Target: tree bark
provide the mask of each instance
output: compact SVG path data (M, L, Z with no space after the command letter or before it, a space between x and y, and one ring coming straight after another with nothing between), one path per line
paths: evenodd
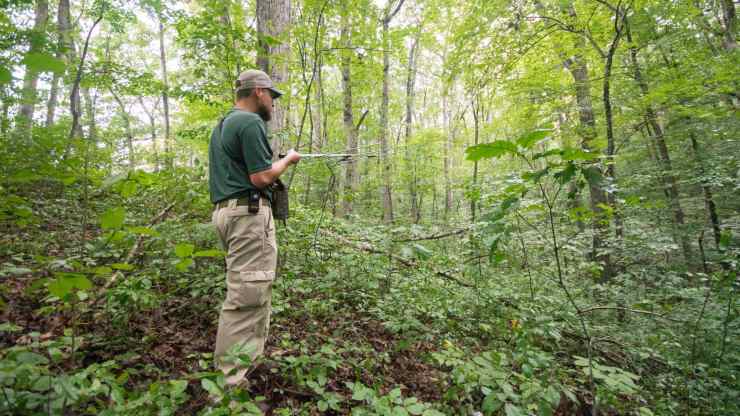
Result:
M84 87L86 88L82 88L82 95L85 99L85 117L87 118L88 128L88 139L92 142L97 142L97 126L96 122L95 111L97 94L90 94L90 88Z
M677 242L682 247L685 263L690 267L693 261L693 255L690 241L685 229L684 213L681 206L677 181L672 169L671 161L664 135L663 129L658 120L655 110L648 104L645 110L645 117L649 127L649 131L656 148L656 155L659 165L661 181L674 217L674 223L677 229L676 236ZM649 93L649 87L642 73L637 56L637 48L630 46L630 59L634 77L643 97L647 97ZM631 34L627 26L626 33L628 42L632 43Z
M735 0L720 0L722 11L722 19L724 28L723 32L724 38L723 45L727 51L738 47L735 36L737 16L735 6Z
M389 154L388 143L388 137L389 133L388 124L389 86L390 51L391 45L389 37L389 24L400 9L405 0L398 0L394 9L394 1L389 1L385 9L382 25L383 65L382 90L381 112L380 116L381 126L380 142L381 146L381 159L383 183L381 199L383 208L383 222L388 223L393 222L392 183L392 162Z
M409 51L406 86L406 104L405 127L405 151L404 153L406 165L406 169L410 169L412 172L409 182L410 211L411 219L414 223L418 223L420 216L420 208L418 203L416 170L415 161L411 161L410 148L410 138L412 134L413 123L415 102L415 84L417 68L416 61L418 52L419 38L421 31L419 31L416 36Z
M711 187L708 181L705 177L705 172L703 156L700 151L699 146L694 133L690 132L690 138L691 144L695 159L697 164L699 176L702 177L700 181L704 196L705 205L712 229L715 244L715 248L719 249L719 244L721 236L721 230L720 221L715 204Z
M565 66L571 73L574 80L579 119L579 134L581 138L581 148L589 153L592 149L591 142L596 136L596 126L593 107L590 92L590 78L588 67L581 54L585 46L583 38L578 35L575 47L577 52L575 56L565 61ZM594 258L602 265L601 280L608 281L614 274L611 257L607 250L606 243L609 227L609 219L606 215L603 208L608 202L605 192L597 181L589 180L590 208L593 215L593 227L592 250ZM599 176L603 174L602 168L595 164L591 167Z
M289 74L290 42L286 37L289 32L289 27L291 20L291 13L290 0L256 0L257 25L260 45L258 49L257 66L269 75L274 84L287 83ZM287 104L277 100L274 105L272 120L268 123L271 133L273 154L275 159L282 152L284 144L283 142L284 130L286 126ZM266 36L278 41L278 45L270 46L264 41Z
M472 101L473 110L472 112L474 120L474 145L479 145L480 125L480 120L479 120L481 113L480 97L477 93ZM474 191L477 187L478 171L478 161L476 160L473 167L472 184ZM471 200L470 210L471 208L471 222L476 222L476 195Z
M443 120L446 137L445 141L443 159L444 184L445 190L445 196L444 219L448 218L449 213L452 209L452 198L451 175L451 150L453 138L453 122L449 103L450 97L449 90L446 90L442 98L443 114Z
M351 80L351 64L353 51L351 49L351 33L349 10L347 3L344 3L345 9L342 14L341 43L345 49L341 50L341 64L343 95L343 122L346 139L346 153L352 154L357 153L358 148L357 139L357 132L354 125L352 89ZM343 194L341 208L339 214L341 216L347 216L351 214L353 210L353 200L357 182L357 169L356 160L353 158L345 163L345 171L343 187Z
M158 101L152 110L149 110L145 104L142 96L139 96L138 99L140 105L146 114L149 121L150 139L152 142L152 147L154 159L154 167L155 171L159 171L160 167L159 146L158 148L157 137L155 110L158 105Z
M27 66L24 76L24 81L22 93L21 106L16 122L16 127L19 137L30 141L35 107L37 100L37 86L39 73L33 69ZM46 28L48 20L48 0L36 0L34 27L30 42L30 47L28 53L36 53L42 50L46 35Z
M133 140L134 140L129 116L124 104L120 97L116 94L113 88L110 88L109 91L117 103L119 107L121 116L123 120L124 124L124 129L126 134L128 153L129 165L130 169L134 169L136 162L133 145Z
M164 39L164 17L160 9L158 13L158 24L159 28L158 32L160 52L160 63L162 82L162 98L165 136L164 137L164 148L166 169L173 169L173 163L170 120L169 97L168 72L166 62L167 60Z
M103 17L102 12L101 15L94 21L87 34L84 44L82 53L70 94L70 111L72 115L72 125L69 137L70 139L83 137L82 126L80 122L81 112L80 85L82 80L85 60L87 55L90 40L93 30L102 19Z

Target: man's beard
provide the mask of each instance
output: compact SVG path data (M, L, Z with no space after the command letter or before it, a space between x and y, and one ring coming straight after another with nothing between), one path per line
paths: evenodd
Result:
M257 110L257 114L266 122L270 121L272 113L270 108L269 108L260 102L258 102Z

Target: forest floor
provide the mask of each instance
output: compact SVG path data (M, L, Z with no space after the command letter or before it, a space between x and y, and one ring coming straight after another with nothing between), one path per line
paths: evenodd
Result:
M136 288L112 306L92 306L89 298L62 305L47 296L42 285L58 271L108 263L129 250L124 243L117 249L107 253L109 239L97 225L87 225L84 238L79 237L85 213L80 207L80 201L72 198L49 198L43 190L30 190L25 199L32 202L36 220L21 227L6 224L2 234L4 248L0 261L5 267L19 267L5 283L3 297L7 303L0 314L0 320L21 327L17 332L0 332L0 348L31 345L33 332L41 342L72 335L75 353L49 370L58 373L73 373L93 364L114 361L127 370L117 373L122 386L131 391L140 390L156 380L188 379L187 398L177 409L177 414L196 414L212 404L209 394L201 385L202 374L212 371L211 359L223 286L222 259L201 259L186 275L184 282L179 284L171 262L156 261L159 252L154 243L136 259L137 276L152 276L150 284ZM302 259L288 260L281 272L291 278L276 280L272 320L265 355L250 375L249 394L286 414L350 414L356 396L351 386L358 382L373 389L379 397L392 396L400 391L402 397L414 397L425 404L443 402L449 387L449 369L434 362L431 355L442 350L443 339L438 333L425 336L407 336L403 332L389 330L385 321L369 313L361 289L355 293L314 271L300 267ZM555 415L587 414L587 406L579 406L563 395ZM178 224L188 218L204 223L197 213L170 212L162 221ZM328 411L316 403L333 398L337 401ZM187 293L205 281L209 289L199 294ZM94 287L105 284L105 277L95 277ZM172 250L169 242L158 250Z

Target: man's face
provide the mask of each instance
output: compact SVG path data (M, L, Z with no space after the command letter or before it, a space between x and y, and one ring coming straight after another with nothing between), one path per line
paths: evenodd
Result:
M270 121L272 117L273 107L273 101L272 92L268 89L260 89L260 92L257 96L257 114L266 122Z

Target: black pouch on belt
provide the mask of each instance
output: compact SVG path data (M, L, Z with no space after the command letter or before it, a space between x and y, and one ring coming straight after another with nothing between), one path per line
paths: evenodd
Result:
M289 208L288 189L279 178L272 186L272 210L274 219L284 221L288 219Z
M258 192L249 192L248 211L249 213L254 214L258 213L259 211L260 202L261 194Z

